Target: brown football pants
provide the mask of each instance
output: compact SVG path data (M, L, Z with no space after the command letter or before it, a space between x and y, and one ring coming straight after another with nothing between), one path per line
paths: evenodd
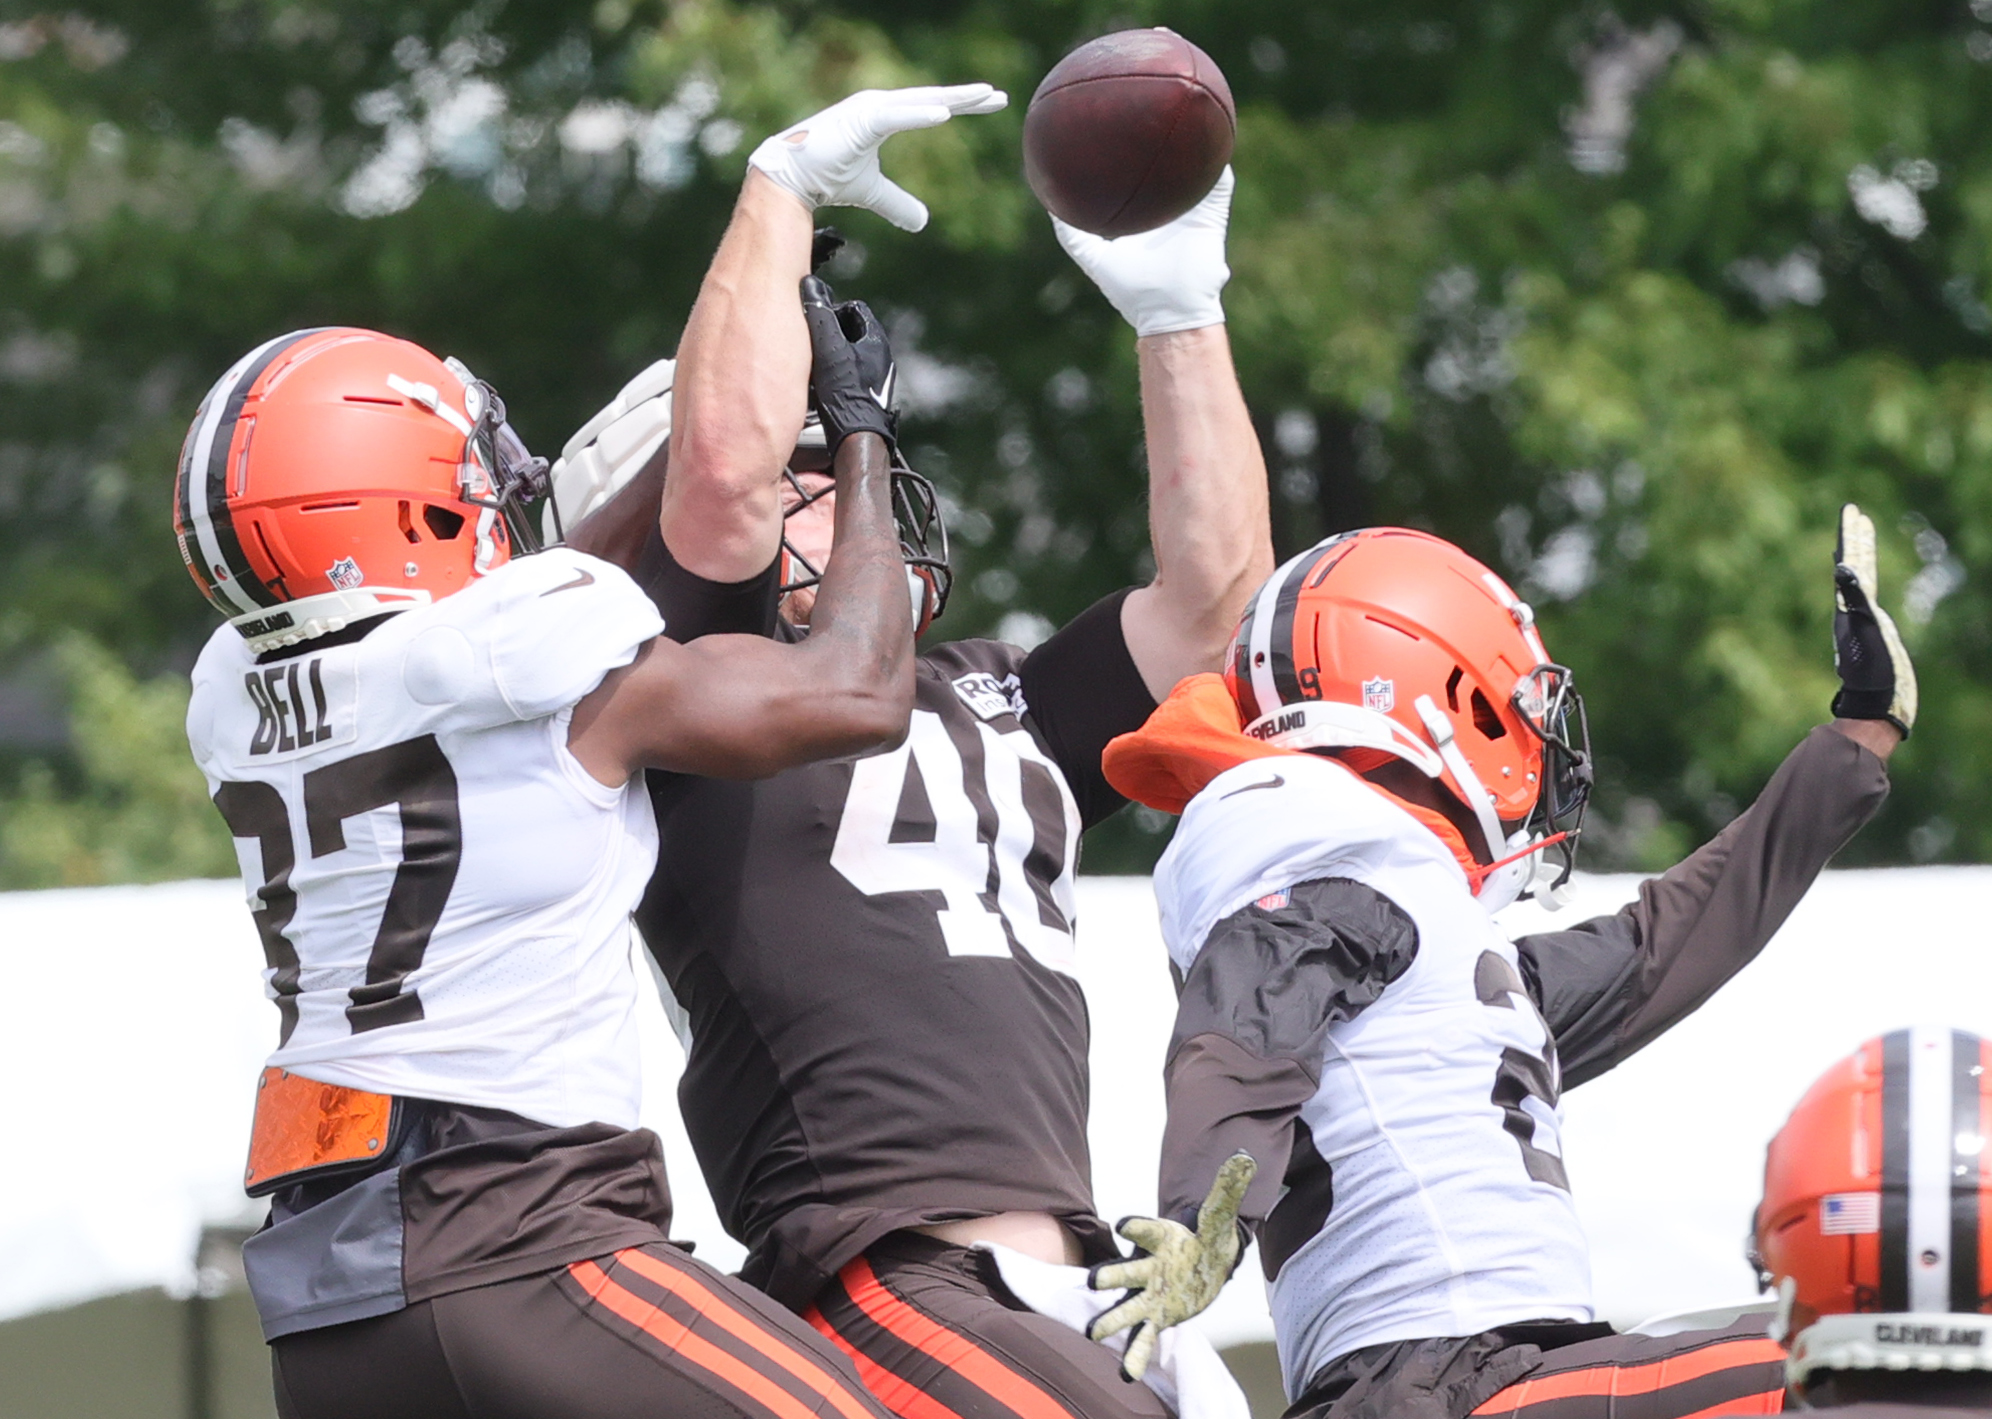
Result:
M282 1337L271 1344L278 1410L283 1419L888 1419L841 1354L784 1308L672 1247L654 1243L526 1278L444 1295L384 1316Z
M1122 1380L1117 1355L1057 1321L1030 1311L1007 1295L987 1254L910 1233L896 1233L844 1268L804 1316L850 1358L870 1391L900 1419L1172 1419L1157 1395L1146 1386Z
M1524 1325L1471 1337L1410 1341L1365 1348L1333 1362L1287 1414L1286 1419L1513 1419L1701 1419L1781 1413L1784 1399L1784 1351L1764 1334L1768 1316L1757 1315L1720 1330L1688 1331L1661 1337L1613 1333L1601 1326ZM1591 1336L1558 1344L1557 1333Z
M1471 1411L1481 1419L1701 1419L1705 1416L1769 1415L1782 1412L1785 1388L1785 1352L1763 1334L1761 1318L1725 1330L1689 1332L1667 1337L1618 1335L1580 1343L1549 1353L1543 1364Z

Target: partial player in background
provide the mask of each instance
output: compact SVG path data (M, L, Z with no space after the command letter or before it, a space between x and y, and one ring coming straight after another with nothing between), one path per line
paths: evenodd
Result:
M1992 1050L1974 1033L1919 1026L1870 1040L1815 1081L1768 1147L1763 1198L1754 1220L1749 1260L1780 1305L1773 1333L1788 1349L1789 1405L1870 1419L1992 1409L1992 1156L1984 1145L1992 1124L1992 1094L1986 1086Z
M1019 1307L976 1244L997 1243L1051 1264L1104 1260L1116 1251L1092 1201L1087 1135L1087 1013L1073 961L1074 871L1080 833L1124 804L1098 769L1104 743L1139 724L1181 676L1217 667L1243 600L1271 566L1263 459L1231 366L1220 301L1229 174L1190 214L1162 229L1111 243L1061 229L1069 250L1136 328L1147 439L1155 580L1105 598L1032 650L985 639L938 643L919 656L916 706L907 742L891 752L821 764L755 784L653 774L664 856L638 918L687 1026L684 1115L724 1225L751 1248L743 1274L834 1337L889 1406L908 1416L1162 1415L1157 1396L1120 1384L1113 1355L1057 1321ZM629 555L676 637L740 630L787 640L816 634L809 577L784 570L825 566L819 478L785 474L805 418L807 346L788 292L810 265L815 207L859 204L917 230L926 209L878 174L878 146L888 134L998 107L1004 96L973 86L857 94L760 146L681 344L662 511L639 481L576 534L576 543ZM874 337L873 390L889 401L889 358L864 311L846 317Z
M834 429L838 553L807 645L717 636L687 647L662 638L657 610L621 569L565 548L536 554L524 507L544 486L545 463L527 457L490 386L413 344L362 329L317 329L272 339L229 369L200 406L180 461L175 522L183 555L199 587L225 616L195 667L187 730L194 755L239 849L281 1032L260 1083L246 1185L272 1202L269 1223L244 1246L245 1271L273 1352L278 1411L288 1419L727 1415L884 1419L843 1356L783 1309L666 1243L670 1205L657 1136L637 1126L640 1082L629 917L657 861L644 767L750 775L899 740L911 703L910 628L878 425ZM820 404L842 409L856 360L825 309L814 319Z
M1559 1093L1611 1069L1692 1011L1758 954L1830 858L1877 809L1888 789L1884 763L1915 717L1914 674L1874 596L1874 531L1849 505L1836 561L1839 716L1794 749L1749 810L1616 914L1510 943L1491 917L1535 882L1566 874L1592 780L1588 736L1570 670L1551 662L1527 606L1491 571L1448 543L1402 528L1335 536L1287 563L1266 582L1240 627L1228 673L1183 684L1140 732L1109 746L1107 776L1129 796L1184 816L1155 876L1165 938L1184 984L1169 1056L1160 1217L1126 1226L1151 1255L1098 1269L1094 1284L1135 1293L1095 1325L1098 1335L1138 1327L1127 1365L1136 1374L1155 1331L1194 1315L1214 1298L1248 1234L1259 1238L1292 1413L1312 1419L1460 1419L1469 1414L1610 1419L1635 1392L1643 1418L1777 1411L1784 1389L1782 1357L1757 1324L1657 1338L1619 1334L1593 1320L1588 1249L1568 1187L1560 1137Z

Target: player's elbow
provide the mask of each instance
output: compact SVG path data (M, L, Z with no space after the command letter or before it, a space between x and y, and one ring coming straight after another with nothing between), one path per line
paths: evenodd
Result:
M792 438L785 443L768 432L759 437L747 437L742 429L699 431L688 425L673 448L665 495L666 503L683 498L703 504L748 502L768 498L792 449Z
M1169 632L1187 674L1221 670L1241 615L1264 576L1211 581L1192 589L1168 586L1158 581L1156 588Z
M1208 546L1198 549L1203 554L1179 559L1160 571L1151 585L1156 606L1185 660L1195 662L1199 670L1220 670L1239 620L1256 592L1273 570L1271 546L1265 535L1230 539L1236 545Z
M775 482L792 455L807 411L801 394L762 400L738 389L714 390L682 400L671 450L670 488L694 487L709 497L752 497L764 494Z
M816 678L767 710L750 732L736 725L728 737L733 749L727 768L718 776L753 779L765 777L818 760L851 757L898 747L909 730L913 697L910 673L903 684Z
M848 754L895 748L907 737L914 696L911 674L876 680L854 681L838 689L824 728L839 742L835 753Z

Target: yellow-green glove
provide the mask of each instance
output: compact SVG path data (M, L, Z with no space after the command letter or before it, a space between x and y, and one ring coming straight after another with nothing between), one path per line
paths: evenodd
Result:
M1890 616L1879 606L1876 537L1872 521L1854 504L1843 505L1836 554L1835 664L1843 685L1833 700L1832 713L1843 718L1891 721L1907 738L1916 717L1919 702L1914 668Z
M1094 1290L1127 1289L1132 1294L1094 1320L1087 1333L1095 1342L1133 1328L1121 1367L1124 1378L1138 1381L1151 1359L1161 1330L1193 1317L1211 1304L1235 1269L1242 1245L1237 1215L1257 1168L1254 1159L1241 1151L1221 1164L1214 1183L1199 1210L1195 1233L1176 1221L1149 1217L1124 1218L1116 1230L1146 1253L1130 1260L1102 1264L1092 1269L1090 1284Z

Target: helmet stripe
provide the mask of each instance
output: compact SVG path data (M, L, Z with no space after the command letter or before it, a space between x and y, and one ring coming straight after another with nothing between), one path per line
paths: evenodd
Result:
M1952 1045L1949 1031L1920 1023L1908 1033L1908 1303L1913 1311L1941 1311L1950 1307L1950 1182Z
M230 583L217 578L215 568L222 558L206 508L204 465L195 456L201 430L210 426L215 391L211 390L203 400L181 452L177 490L183 537L189 555L197 568L200 582L223 609L245 610L242 597Z
M1951 1030L1921 1025L1883 1038L1881 1209L1879 1311L1940 1313L1952 1309L1957 1190L1953 1185L1958 1103L1957 1081L1976 1061L1960 1065L1957 1038ZM1975 1154L1968 1174L1975 1197L1977 1175Z
M191 428L184 438L177 465L175 487L175 526L182 554L202 591L212 599L212 573L202 554L190 499L190 457L194 442L194 433ZM194 419L197 426L204 419L207 402L205 398Z
M1923 1025L1910 1030L1910 1037L1908 1250L1910 1310L1940 1313L1948 1309L1950 1292L1951 1172L1953 1149L1953 1044L1950 1030Z
M183 507L202 552L204 572L222 596L242 613L279 604L253 570L243 550L227 502L227 466L234 430L251 387L276 358L300 341L320 331L316 328L281 335L257 347L228 370L210 391L197 418L196 432L183 458ZM215 574L218 566L226 575Z
M1295 561L1288 575L1283 578L1273 610L1269 667L1281 704L1294 704L1304 699L1296 672L1293 644L1293 633L1301 588L1323 553L1323 549L1318 545Z
M1278 649L1274 641L1274 629L1278 607L1287 586L1315 555L1318 548L1310 547L1278 568L1262 585L1255 598L1251 613L1251 636L1247 647L1251 685L1260 717L1289 701L1284 698L1273 674L1272 661ZM1292 618L1290 610L1286 619L1290 635ZM1290 670L1290 651L1287 657Z
M1239 708L1243 723L1250 724L1262 715L1251 672L1252 647L1256 622L1257 594L1248 605L1234 639L1232 653L1231 677L1239 697Z
M1950 1311L1978 1312L1983 1300L1980 1289L1981 1155L1984 1145L1981 1096L1983 1080L1982 1043L1978 1036L1957 1030L1952 1037L1951 1105L1950 1250Z
M1882 1039L1882 1158L1880 1209L1878 1310L1895 1314L1908 1310L1909 1235L1908 1214L1910 1171L1910 1082L1911 1056L1909 1031L1892 1031Z
M235 538L223 495L219 522L228 527L233 549L225 548L217 526L211 476L212 453L230 394L245 371L265 350L289 337L278 337L251 351L222 375L203 400L182 459L183 509L199 550L203 575L216 594L240 613L252 612L264 603L252 599L237 577L238 566L230 564L229 550L240 556L239 540ZM231 423L221 440L224 463L233 432Z

